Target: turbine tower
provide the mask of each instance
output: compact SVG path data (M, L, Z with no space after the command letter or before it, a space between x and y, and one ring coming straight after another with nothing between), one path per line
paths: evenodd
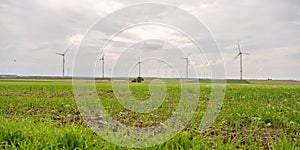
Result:
M105 61L104 56L104 52L102 56L99 60L101 62L102 60L102 78L104 78L104 71L105 63L104 59Z
M66 50L64 53L57 53L55 54L59 55L63 57L63 63L62 74L64 78L65 74L65 57L67 53L69 50L69 48L67 49Z
M181 58L184 59L186 60L186 78L189 78L189 58L191 54L190 52L185 58Z
M243 55L250 55L247 53L243 53L241 50L240 45L238 42L238 47L239 53L238 54L234 59L234 60L238 58L240 55L240 80L243 80Z

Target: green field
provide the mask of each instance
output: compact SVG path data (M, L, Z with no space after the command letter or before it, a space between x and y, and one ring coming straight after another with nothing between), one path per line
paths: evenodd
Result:
M227 85L225 98L223 106L219 115L212 126L205 133L200 133L198 127L210 97L210 84L206 81L200 83L200 90L199 105L197 111L186 128L170 140L160 145L146 149L250 149L299 149L300 145L300 83L289 81L251 81L241 84L234 82L230 82ZM5 149L131 149L117 146L104 140L88 128L81 117L72 94L72 82L69 80L19 80L0 80L0 148ZM122 106L115 97L110 82L97 82L97 91L102 103L106 109L114 119L128 126L143 127L147 127L156 125L166 120L172 113L178 103L180 95L180 86L171 80L166 84L168 90L166 100L159 109L147 114L141 114L129 111L122 107ZM130 88L134 96L141 100L145 100L149 98L148 86L149 81L142 84L136 84L130 83Z

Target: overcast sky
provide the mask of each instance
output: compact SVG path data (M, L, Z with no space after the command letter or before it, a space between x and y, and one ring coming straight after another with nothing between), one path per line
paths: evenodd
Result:
M155 2L167 4L180 8L195 16L209 31L216 41L223 56L227 78L239 78L239 60L232 60L238 54L237 45L238 40L241 45L242 51L251 54L244 57L244 77L250 79L264 79L268 78L279 79L300 79L300 0L294 0L189 0L185 1L179 0L148 0L142 2ZM74 58L77 48L85 34L102 18L119 9L141 2L136 0L43 0L0 0L0 74L39 75L61 75L62 57L55 54L64 52L66 48L71 48L66 57L66 75L72 75ZM115 61L121 59L133 63L139 60L125 57L124 53L131 55L137 51L148 51L141 57L146 58L145 54L157 53L156 57L161 56L166 58L170 56L170 49L185 49L173 55L173 63L182 69L177 70L182 77L185 70L185 61L180 59L192 51L190 65L193 66L199 77L210 76L209 66L217 62L210 62L204 59L204 54L198 53L192 48L184 37L169 28L146 25L129 29L113 39L111 49L105 52L106 64L106 76L111 71ZM161 61L149 60L144 65L143 74L150 76L165 76L172 77L177 73L167 66L161 65ZM163 36L167 37L171 36L178 40L172 41L162 42ZM175 21L184 21L184 17L179 16L168 19ZM96 70L97 76L101 76L101 67L100 62ZM137 74L137 70L133 69L132 74ZM197 27L188 25L192 30ZM133 66L127 70L125 67L124 72L131 70ZM101 33L97 39L101 40ZM139 38L147 42L138 41ZM121 46L124 51L119 51ZM116 24L121 23L116 20Z

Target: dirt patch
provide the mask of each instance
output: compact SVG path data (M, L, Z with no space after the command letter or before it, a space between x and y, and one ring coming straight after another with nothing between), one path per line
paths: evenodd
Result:
M58 124L58 125L67 124L74 124L78 125L79 124L83 124L83 121L79 115L71 115L67 116L57 120Z
M276 80L272 81L274 82L282 84L289 84L287 85L294 84L299 84L300 86L300 81L290 80Z

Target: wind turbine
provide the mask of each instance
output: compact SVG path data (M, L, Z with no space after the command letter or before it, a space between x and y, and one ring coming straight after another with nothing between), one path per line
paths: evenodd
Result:
M181 59L185 59L186 61L186 78L188 78L189 74L189 58L191 54L190 52L185 58L181 58Z
M139 73L138 77L141 77L141 65L143 64L141 60L141 59L140 57L138 62L137 65L139 65Z
M238 47L239 53L238 54L234 59L234 60L238 58L240 55L240 80L243 80L243 55L250 55L247 53L243 53L241 50L240 45L238 42Z
M138 77L132 80L132 82L141 83L144 81L144 78L141 77L141 64L143 64L143 61L142 63L141 58L139 58L139 60L134 67L134 70L137 65L138 65L139 70L138 71Z
M66 49L67 50L63 53L57 53L55 54L59 55L63 57L63 68L62 73L64 78L65 74L65 57L66 53L70 50L68 49L70 48Z
M105 63L104 59L105 61L104 56L104 52L102 56L99 60L101 62L102 60L102 78L104 78L104 69L105 65L103 64Z

